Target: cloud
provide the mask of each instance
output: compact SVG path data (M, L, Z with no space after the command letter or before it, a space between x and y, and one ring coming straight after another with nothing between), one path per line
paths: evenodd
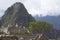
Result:
M4 14L4 10L0 9L0 17Z
M45 16L45 15L49 14L49 12L55 15L54 13L57 13L59 16L60 12L60 0L1 0L0 3L0 8L5 10L9 7L16 2L18 2L18 1L23 3L30 14L34 15L38 14L39 16L41 14ZM50 15L51 15L51 14L50 13Z
M16 2L24 2L24 0L0 0L0 8L5 10Z
M49 14L51 15L50 13L51 13L55 15L54 13L56 13L58 16L60 13L59 12L60 12L60 0L27 0L26 2L24 2L25 6L26 7L29 13L33 15L35 15L37 14L40 15L40 14L43 14L43 16L44 16L48 14L49 15ZM49 12L51 12L49 13Z

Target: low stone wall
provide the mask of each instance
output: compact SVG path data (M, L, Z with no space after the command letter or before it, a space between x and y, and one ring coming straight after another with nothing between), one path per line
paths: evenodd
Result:
M18 37L14 36L0 36L0 40L18 40Z
M48 40L48 39L45 35L41 34L36 35L38 34L34 35L4 35L0 36L0 40Z

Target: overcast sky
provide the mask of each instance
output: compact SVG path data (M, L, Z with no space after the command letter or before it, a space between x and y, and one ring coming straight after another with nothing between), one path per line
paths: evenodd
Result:
M22 2L25 6L29 13L33 15L33 16L37 14L39 15L42 14L44 16L48 14L49 15L59 15L60 13L60 0L0 0L0 16L2 16L3 15L5 10L9 7L16 2Z

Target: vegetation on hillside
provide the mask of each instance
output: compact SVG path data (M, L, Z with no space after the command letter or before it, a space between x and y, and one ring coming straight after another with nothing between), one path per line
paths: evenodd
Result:
M34 31L39 32L50 30L54 27L53 26L51 23L48 23L44 21L37 21L35 22L31 22L29 26L29 29L34 32Z

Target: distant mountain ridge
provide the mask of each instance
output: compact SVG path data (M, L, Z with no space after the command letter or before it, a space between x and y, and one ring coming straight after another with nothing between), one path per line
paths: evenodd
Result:
M35 21L33 17L32 18L31 14L28 13L27 10L23 4L19 2L17 2L14 4L6 10L4 15L2 16L1 21L1 26L7 27L9 25L15 26L17 23L19 26L22 25L28 27L29 23L33 21Z
M35 19L38 21L44 21L52 23L54 26L54 28L59 29L60 29L60 15L58 16L48 16L50 15L42 17L36 16L35 15Z

